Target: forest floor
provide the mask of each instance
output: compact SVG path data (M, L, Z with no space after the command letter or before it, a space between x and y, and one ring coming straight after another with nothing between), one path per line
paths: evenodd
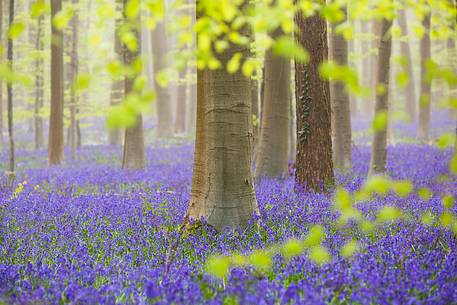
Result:
M144 171L126 172L119 168L119 148L101 146L83 147L78 153L78 159L63 167L45 168L46 152L18 151L19 168L23 168L16 183L22 182L13 194L1 190L0 199L0 304L289 304L457 304L457 240L452 232L434 225L423 225L419 220L422 214L429 211L436 215L443 211L441 197L445 194L457 195L457 180L449 174L450 149L440 150L433 146L401 143L388 149L388 169L390 176L396 179L410 179L416 189L427 186L433 194L428 201L414 194L402 198L393 194L358 204L358 208L371 219L380 207L388 203L406 211L412 220L402 220L383 226L373 235L366 235L351 227L341 231L335 224L338 215L332 208L332 196L294 192L293 176L282 180L263 180L257 183L256 189L261 215L256 226L219 232L203 227L181 237L173 248L188 204L192 171L193 146L188 144L165 147L155 146L147 149L148 166ZM275 256L272 268L264 273L250 267L234 268L225 282L214 278L204 272L205 259L213 253L248 252L284 241L291 237L302 238L309 230L310 224L322 224L326 230L325 244L334 258L330 263L321 266L312 262L304 255L288 260ZM369 146L357 145L354 150L352 172L337 172L338 184L352 191L357 190L366 178L370 153ZM342 258L337 251L350 236L358 238L362 249L351 258ZM171 250L173 254L168 274L164 267L167 253Z

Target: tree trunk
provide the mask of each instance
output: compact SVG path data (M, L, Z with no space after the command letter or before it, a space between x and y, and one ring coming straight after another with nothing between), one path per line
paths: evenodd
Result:
M291 90L290 86L291 74L291 67L290 60L274 55L271 49L266 51L264 62L264 101L262 107L262 121L260 133L259 145L256 162L256 180L264 176L277 177L287 175L288 171L288 148L290 116L290 106ZM277 30L272 34L272 38L277 38L285 34L281 30Z
M295 179L297 187L306 187L317 192L323 192L330 186L334 184L334 178L332 158L331 119L330 90L329 82L321 79L318 69L320 64L325 61L328 57L327 25L325 20L321 19L319 15L305 18L300 13L295 16L298 42L310 53L310 59L307 64L295 63L295 86L297 110L296 114L297 120L297 142L296 175Z
M8 122L9 148L9 161L7 175L8 186L12 188L15 178L15 147L13 129L13 85L10 81L7 85L7 100ZM11 70L13 70L13 40L10 38L8 38L7 49L7 56L8 64ZM14 19L14 0L9 0L9 29L13 23Z
M423 26L425 30L424 36L422 38L420 44L421 68L421 82L420 87L419 110L419 122L418 133L417 135L418 139L425 142L429 142L430 127L430 123L431 105L430 101L431 91L431 81L426 79L427 70L426 69L426 65L427 61L431 59L430 25L431 21L431 14L429 13L424 17L423 22Z
M332 81L330 89L331 95L332 117L332 123L333 145L334 153L333 157L335 167L344 168L350 168L352 159L352 144L351 121L350 99L343 82L337 81L339 82ZM331 44L331 55L333 60L340 65L348 66L348 44L344 37L335 33L338 25L334 23L332 25ZM345 15L347 14L347 10L345 7L344 10ZM346 18L342 21L345 22Z
M111 85L110 106L115 106L121 103L124 97L123 94L124 84L122 79L113 79ZM122 47L120 39L117 33L122 20L120 18L116 18L115 22L114 37L114 51L117 58L122 60ZM122 128L111 128L108 133L108 141L110 145L121 146L122 144ZM122 1L116 0L115 3L116 7L116 11L122 11Z
M377 73L377 85L383 85L385 88L385 92L376 94L375 109L375 118L379 116L385 116L386 120L385 127L374 131L374 136L372 146L372 150L369 171L369 175L382 174L386 172L386 166L387 152L386 148L387 144L387 127L389 123L388 112L388 97L389 85L390 63L392 44L392 38L389 31L392 25L392 21L383 19L381 25L379 51Z
M71 26L72 32L71 55L70 69L71 73L70 84L70 92L71 96L70 105L70 126L69 131L70 139L69 137L71 159L75 159L76 155L77 141L76 112L77 105L78 103L78 99L73 85L75 82L78 72L78 22L79 24L78 12L76 11L73 17ZM72 4L75 6L78 5L78 0L72 0Z
M144 142L144 137L142 115L138 113L134 126L125 128L125 139L123 155L122 168L131 170L142 169L145 165ZM135 30L133 32L138 43L137 49L134 51L128 49L127 46L123 46L123 55L124 65L131 66L133 62L140 54L141 49L140 44L141 43L139 30ZM126 76L124 83L124 92L125 96L133 93L133 86L136 76ZM123 14L125 14L125 10L128 0L123 0Z
M253 160L254 162L257 158L259 142L259 121L258 123L259 117L259 98L258 81L255 79L251 79L251 112L253 124Z
M51 47L51 100L50 111L49 130L48 153L48 159L49 165L58 165L62 163L64 155L63 115L64 105L64 72L63 68L64 64L63 59L63 33L53 26L51 21L51 32L52 38ZM62 9L62 0L51 0L51 19Z
M457 15L451 22L450 29L451 27L451 36L449 37L447 42L448 60L449 67L457 74L457 57L456 40L455 42L456 36L455 31ZM449 100L453 100L457 99L457 84L449 84L448 92L448 96ZM449 110L450 116L457 120L457 110L454 108L450 108ZM453 8L457 9L456 4L457 4L455 0L449 0L450 4Z
M372 75L371 70L373 69L372 64L372 60L373 55L371 51L371 43L368 41L361 41L363 58L362 61L362 82L364 86L371 88L371 84L370 80ZM361 107L361 114L365 117L370 117L372 113L372 109L371 96L368 98L363 98L361 102L362 102ZM369 25L369 21L361 20L361 26L363 35L368 35L371 33Z
M186 94L187 88L186 73L187 69L184 69L179 72L179 79L177 84L177 88L178 92L177 93L176 116L175 129L175 133L181 134L186 132L186 123L187 101Z
M0 80L0 148L3 148L4 143L3 132L3 81ZM0 47L2 48L4 47L3 40L3 0L0 0ZM3 60L3 55L2 58Z
M44 146L43 127L43 120L40 114L41 109L44 105L44 99L43 94L44 86L43 75L44 71L42 55L43 49L42 37L43 25L43 16L39 16L37 23L37 30L35 43L35 47L40 53L39 58L36 59L35 64L35 105L34 109L35 139L35 149L38 150Z
M406 57L407 61L407 65L406 70L409 76L409 81L404 91L405 95L405 110L407 114L413 122L416 120L416 105L417 99L415 91L415 81L411 51L409 41L404 41L400 41L401 54ZM407 22L406 14L406 10L401 10L398 21L403 37L409 37Z
M157 95L157 113L158 117L157 136L165 138L171 136L173 131L172 118L172 111L170 93L168 88L161 87L156 78L157 77L157 73L166 67L166 58L167 52L166 48L167 44L167 38L165 23L160 21L152 32L153 67L155 78L155 87Z
M258 212L257 202L254 190L251 168L252 148L252 128L250 84L250 79L246 77L239 71L230 75L226 70L226 64L235 53L240 52L243 58L247 58L250 54L249 46L230 45L223 53L218 55L223 67L216 70L198 71L197 100L197 124L194 168L190 204L187 215L190 219L199 220L203 218L211 225L218 229L228 226L236 226L246 224L252 216ZM249 35L248 29L243 28L239 31L243 35Z

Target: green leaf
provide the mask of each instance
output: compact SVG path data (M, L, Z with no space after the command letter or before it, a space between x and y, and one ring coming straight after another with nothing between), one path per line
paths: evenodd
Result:
M455 201L454 197L450 195L447 195L443 197L442 200L443 207L447 209L451 209L454 205L454 201Z
M375 131L383 131L386 129L387 125L388 114L387 111L379 111L381 112L377 113L373 121L373 127Z
M44 14L48 9L49 7L47 4L47 2L43 0L38 0L33 3L31 8L30 10L30 14L32 18L37 18Z
M429 211L425 213L421 216L421 222L426 225L432 225L434 221L434 217L432 213Z
M440 135L436 142L437 147L442 150L447 148L453 145L455 141L455 137L453 133L446 133L444 134Z
M453 224L454 220L453 214L447 210L442 213L440 218L440 222L443 227L449 227Z
M313 225L310 229L310 230L305 239L304 242L305 247L312 247L317 246L321 244L325 237L324 228L320 225Z
M363 188L366 192L371 193L376 193L385 196L389 190L391 184L391 180L387 177L383 175L374 175L369 178L366 182Z
M156 81L158 85L164 88L168 86L169 82L169 78L167 70L163 69L163 70L158 71L155 76Z
M13 22L9 29L8 33L8 37L13 40L19 37L21 34L25 29L25 24L22 22L21 22L15 21L17 22Z
M242 56L242 54L240 53L235 53L232 57L228 62L227 65L227 69L228 73L232 74L238 71L240 64L240 60Z
M295 42L295 40L288 36L282 36L277 39L272 46L272 52L277 56L281 56L285 58L291 59L295 59L297 62L304 63L308 62L309 58L308 52L300 45Z
M340 251L340 255L343 257L347 258L352 256L357 252L359 251L359 245L357 241L353 240L352 240L343 245L343 246Z
M433 196L432 195L431 191L427 188L424 187L424 188L419 189L418 192L419 197L423 200L426 201L431 200L429 199Z
M411 193L413 189L413 185L410 181L406 180L402 180L404 181L397 181L392 183L392 189L394 190L397 195L403 198L407 196Z
M352 208L352 200L351 196L348 191L343 188L339 187L336 191L335 198L335 207L339 210L347 210Z
M74 85L74 90L78 92L78 91L82 91L88 89L90 85L90 79L91 79L89 74L79 74L76 78Z
M230 266L230 261L228 257L222 256L213 256L208 259L208 260L205 267L206 272L215 277L220 278L224 278L227 276Z
M382 222L386 222L395 220L399 218L400 218L401 214L400 210L394 207L390 206L384 206L379 212L377 216L378 221Z
M457 153L455 153L451 160L449 165L451 173L454 173L452 174L457 175Z
M302 242L298 240L294 239L290 239L283 245L282 249L283 255L287 258L291 258L299 255L303 252L304 248L304 246Z
M328 250L324 247L320 245L319 245L311 248L310 252L310 256L311 260L320 265L327 263L331 260L331 256Z
M271 254L265 251L258 250L254 252L249 256L249 262L255 267L260 270L266 271L271 268L272 262Z

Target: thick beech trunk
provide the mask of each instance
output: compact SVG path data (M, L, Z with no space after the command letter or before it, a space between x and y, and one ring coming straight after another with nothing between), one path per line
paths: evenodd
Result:
M350 99L343 82L334 82L331 82L330 92L331 92L332 119L333 149L334 154L333 157L335 167L344 168L348 168L351 166L352 156L352 143L351 118ZM348 44L344 37L335 33L338 24L332 24L331 44L331 58L340 65L348 66ZM344 9L345 16L348 10Z
M295 86L297 110L297 134L296 183L298 187L304 186L317 192L325 191L327 187L334 184L334 178L332 158L331 119L330 90L329 82L321 79L318 69L320 64L328 58L327 25L325 20L321 19L319 15L306 18L298 13L295 18L297 33L297 40L310 53L310 61L306 64L295 63Z
M287 175L288 171L288 158L290 122L290 108L291 90L290 86L291 74L291 65L290 60L274 55L272 50L268 50L265 55L264 64L264 101L262 107L262 119L256 163L256 171L255 175L257 180L263 176L276 177ZM285 34L278 29L272 36L276 38Z
M410 45L409 41L400 41L401 55L407 59L406 73L407 72L409 76L409 81L404 91L405 95L405 111L411 120L414 121L416 120L417 113L416 107L417 99L415 91L415 77L414 75L412 58ZM404 37L409 37L406 14L406 10L401 10L399 14L398 22L401 29L402 35Z
M421 40L420 45L421 67L420 97L419 98L419 124L417 136L420 141L428 142L430 134L430 126L431 104L431 81L427 79L427 72L426 65L427 61L431 59L430 25L431 21L431 15L427 14L423 20L423 26L425 31L424 35Z
M215 70L198 71L197 100L197 118L194 169L190 203L187 215L190 219L197 220L204 219L211 225L218 229L229 226L245 225L252 216L258 212L257 202L254 190L251 168L252 148L251 86L250 79L246 77L239 71L230 75L225 68L228 61L235 53L240 52L245 59L250 53L249 47L230 45L228 49L218 56L222 64L222 68ZM244 36L249 34L247 28L242 28L241 32Z
M144 136L142 115L138 114L136 118L135 125L131 127L125 129L123 159L122 162L122 168L131 170L142 169L145 165L144 142ZM134 34L137 41L138 45L135 51L129 50L124 44L123 49L123 58L125 66L130 66L137 57L140 56L141 44L140 34L139 30L134 30ZM124 82L124 91L125 97L133 92L133 86L136 76L126 76ZM130 0L123 0L124 7L123 8L123 13L125 14L126 3Z
M385 116L386 120L385 128L382 128L374 131L374 133L369 171L369 175L382 174L386 172L387 146L387 127L389 123L388 95L389 87L390 61L392 45L392 38L389 31L392 25L392 21L384 19L381 23L380 39L377 72L377 86L381 85L385 87L385 92L376 94L375 109L375 118L379 116Z
M49 129L48 152L48 159L49 165L58 165L62 163L64 155L63 115L64 109L64 72L63 49L63 32L51 25L51 34L53 38L51 44L51 101L50 110ZM51 0L51 19L62 9L62 0Z

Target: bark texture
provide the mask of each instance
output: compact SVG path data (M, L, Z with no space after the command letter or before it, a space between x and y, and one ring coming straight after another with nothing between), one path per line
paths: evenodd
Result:
M389 114L388 104L390 63L392 44L391 35L389 31L392 25L392 21L383 18L381 25L379 51L377 73L377 85L383 85L385 88L385 92L376 94L375 109L375 118L379 115L385 115L386 119L386 127L382 129L374 131L374 135L372 145L371 157L369 171L369 175L382 174L386 172L387 146L387 127L389 123L388 113Z
M421 40L420 45L421 69L420 93L419 102L419 122L418 133L417 135L418 139L425 142L429 141L430 129L431 101L431 81L426 78L427 71L426 66L427 61L431 59L430 25L431 23L431 14L427 14L423 20L423 26L425 31L424 35Z
M144 143L144 136L142 115L138 113L134 126L125 128L124 147L122 165L123 169L135 170L144 168L145 164ZM138 47L135 51L129 50L124 44L123 49L123 58L125 66L130 66L137 57L140 56L141 44L140 34L139 30L133 30L136 39L138 43ZM133 92L133 84L136 76L126 76L124 83L124 92L125 96ZM125 15L125 7L129 0L123 0L123 11Z
M48 155L48 161L49 165L58 165L62 163L64 155L63 113L64 109L64 72L63 49L63 32L51 25L51 33L52 37L51 46L51 98L49 126ZM62 0L51 0L51 17L53 18L62 8Z
M158 118L157 135L160 137L168 137L172 135L173 131L171 99L169 89L160 86L155 77L155 87L157 95L157 112ZM154 73L155 75L164 68L166 67L166 58L167 52L166 48L167 44L166 28L164 22L160 22L152 32L153 67Z
M334 178L332 156L331 121L330 89L329 82L321 79L318 70L320 63L328 59L327 23L318 15L306 18L300 14L296 14L295 19L297 34L297 40L310 53L310 59L308 64L295 63L295 86L297 110L296 114L297 124L297 134L296 181L297 187L305 186L307 189L322 193L329 186L334 184Z
M196 144L191 196L187 217L196 220L205 219L211 225L218 229L246 224L253 215L258 212L257 202L254 190L251 168L252 148L252 129L250 79L245 77L240 71L230 75L224 67L235 52L241 52L244 59L250 55L250 49L245 46L230 45L228 49L218 56L222 64L222 68L215 70L198 71ZM244 28L240 31L245 35L249 35L248 29Z
M351 166L352 158L352 143L351 120L350 98L345 89L344 83L333 81L330 88L331 96L332 118L333 150L334 154L333 157L335 167L342 168L348 168ZM332 33L330 37L331 55L332 60L333 60L340 65L348 66L348 44L344 37L335 33L338 25L334 23L332 26ZM347 15L347 9L344 7L344 14ZM341 22L345 22L346 19Z
M415 89L415 80L412 62L412 58L410 45L409 41L404 41L400 41L401 54L407 58L407 63L406 70L409 76L409 81L404 91L405 95L405 111L412 121L416 121L417 111L416 107L417 99ZM400 10L398 22L401 29L402 35L403 37L407 37L409 38L406 14L406 10Z
M262 107L262 120L260 134L259 145L256 162L256 171L255 175L257 180L263 176L276 177L285 176L288 172L288 158L290 122L290 108L291 90L290 86L291 74L291 67L290 60L274 55L271 49L266 51L264 62L264 101ZM282 31L278 30L271 36L275 38L285 35Z

